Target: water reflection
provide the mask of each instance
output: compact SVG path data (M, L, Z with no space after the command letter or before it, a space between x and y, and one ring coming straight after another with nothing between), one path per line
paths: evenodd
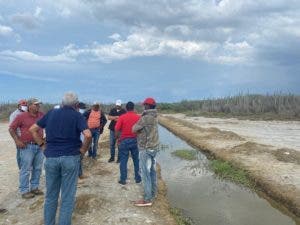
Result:
M172 206L183 210L185 214L193 220L195 224L210 225L291 225L300 224L271 206L268 201L259 197L256 193L230 182L219 179L209 168L209 161L204 154L194 149L162 127L158 130L160 131L161 150L158 156L158 161L162 169L162 176L168 187L168 197ZM183 160L175 156L170 153L179 149L193 150L197 152L197 159L192 161Z

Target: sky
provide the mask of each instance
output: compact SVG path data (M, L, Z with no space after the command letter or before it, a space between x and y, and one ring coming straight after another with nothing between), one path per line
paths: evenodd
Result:
M37 97L46 102L59 103L65 91L73 91L77 93L80 100L89 102L96 101L107 103L120 99L124 101L141 101L146 97L153 97L159 102L173 102L192 99L218 98L243 93L273 94L278 92L300 94L300 0L292 0L145 0L134 1L126 0L0 0L0 102L15 101L21 98Z

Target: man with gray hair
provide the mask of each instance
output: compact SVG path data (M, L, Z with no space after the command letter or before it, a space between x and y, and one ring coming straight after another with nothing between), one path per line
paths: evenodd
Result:
M78 99L76 93L69 92L64 95L62 102L62 108L51 110L46 115L29 129L39 146L43 146L46 159L45 163L46 181L46 193L44 207L44 221L45 225L55 225L55 220L59 194L61 191L61 202L59 220L58 224L60 225L71 224L72 215L74 207L80 161L80 154L84 154L87 151L91 141L91 133L84 118L77 110ZM38 130L43 127L46 131L46 142L38 136ZM81 142L80 137L81 131L85 137L83 143Z

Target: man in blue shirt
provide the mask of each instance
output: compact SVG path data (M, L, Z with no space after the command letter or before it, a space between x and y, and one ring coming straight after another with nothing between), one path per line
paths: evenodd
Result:
M85 154L91 142L91 133L88 128L85 119L77 110L78 99L76 94L69 92L64 95L61 108L49 111L46 115L30 128L30 130L37 144L44 149L44 154L46 157L45 165L46 179L46 193L44 207L44 221L45 225L55 225L55 220L59 194L61 191L61 203L59 219L58 225L71 224L72 215L74 206L77 187L77 183L80 161L80 154ZM37 131L41 128L45 128L46 132L46 143L39 137ZM80 137L81 131L85 137L83 143L81 142Z

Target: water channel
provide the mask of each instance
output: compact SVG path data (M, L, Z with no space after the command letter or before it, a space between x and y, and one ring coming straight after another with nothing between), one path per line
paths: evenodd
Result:
M205 225L300 225L299 219L293 217L283 210L279 210L277 204L261 197L255 192L231 182L222 180L215 175L209 168L209 161L204 154L190 146L185 142L174 135L161 126L159 129L160 141L165 148L158 153L157 160L161 167L161 171L163 179L166 183L168 188L168 196L171 206L182 210L184 215L190 218L194 224ZM197 160L191 161L184 160L170 154L177 149L187 149L197 151Z

